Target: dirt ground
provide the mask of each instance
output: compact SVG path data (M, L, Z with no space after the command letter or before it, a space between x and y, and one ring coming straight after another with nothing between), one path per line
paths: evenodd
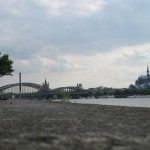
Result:
M118 107L120 106L106 106L100 105L80 104L64 103L56 102L51 102L44 100L6 100L4 101L0 101L0 150L150 150L150 109L148 108Z

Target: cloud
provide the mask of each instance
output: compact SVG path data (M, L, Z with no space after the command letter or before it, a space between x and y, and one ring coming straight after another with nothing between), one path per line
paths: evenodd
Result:
M0 12L5 12L5 15L2 16L8 17L11 16L12 18L17 17L21 17L26 13L27 9L27 3L30 1L26 0L28 1L23 0L19 1L20 0L9 0L9 2L4 1L6 0L1 0L0 2L1 8ZM5 19L4 17L3 19Z
M71 5L74 5L76 13L77 14L81 16L88 16L98 12L102 11L102 10L104 6L105 3L106 5L106 1L102 0L78 0L71 3L74 3Z
M33 57L35 53L37 53L50 45L57 47L58 54L72 54L91 55L91 53L104 52L110 51L118 47L130 45L142 44L149 41L149 26L150 22L146 15L149 11L148 9L143 9L141 10L139 5L144 5L148 4L147 0L145 4L143 2L137 1L135 2L112 0L105 2L102 0L85 0L87 1L80 0L74 1L70 0L58 0L54 1L42 0L35 1L35 0L30 1L26 0L19 1L15 0L10 0L9 2L1 1L2 6L5 6L0 15L1 21L0 30L2 33L0 37L1 44L0 48L6 50L6 52L10 53L16 57L20 57L24 58ZM11 14L13 9L20 11L21 16L14 15L13 18ZM53 51L53 56L54 52L53 48L49 48L49 52ZM6 49L11 49L12 52L10 52ZM46 11L50 11L48 15ZM57 55L56 51L54 55ZM82 17L79 16L82 14Z
M142 1L120 0L111 0L107 1L101 0L54 0L11 0L7 1L1 0L0 3L1 7L0 12L0 50L4 53L8 53L14 61L14 65L16 72L20 72L25 73L28 79L34 79L34 74L39 75L35 77L41 82L43 76L47 76L53 80L58 79L56 80L61 80L60 84L66 84L64 83L83 81L87 88L93 85L120 86L127 85L134 80L134 78L144 70L144 65L149 64L150 48L149 39L150 35L149 28L150 24L149 17L150 12L149 7L150 1L146 0ZM52 84L56 87L56 82Z
M37 3L42 6L46 8L49 13L50 14L56 16L58 16L62 13L63 7L64 9L67 5L67 0L54 0L56 1L50 0L38 0L34 2Z
M69 13L75 14L81 16L88 16L94 13L101 11L105 2L104 0L75 0L77 1L69 0L54 0L56 1L50 0L39 0L35 2L39 4L38 5L45 7L51 16L52 15L57 16L62 15L67 12L68 12L69 9Z
M120 62L122 65L122 63L134 66L139 65L147 64L150 58L150 50L149 52L150 47L150 43L146 43L141 45L128 46L117 49L116 52L117 54L115 55L119 56L117 60L116 59L116 63Z

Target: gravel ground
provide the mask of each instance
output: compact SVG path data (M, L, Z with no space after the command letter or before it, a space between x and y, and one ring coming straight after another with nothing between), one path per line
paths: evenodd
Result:
M64 103L56 102L51 102L44 100L7 100L5 101L0 101L0 150L150 150L150 109L148 108L118 107L120 106L106 106L100 105L80 104Z

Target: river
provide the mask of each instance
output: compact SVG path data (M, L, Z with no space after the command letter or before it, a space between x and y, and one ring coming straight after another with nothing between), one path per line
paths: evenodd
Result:
M137 107L145 107L150 108L150 98L101 98L99 99L77 99L71 100L72 103L76 103L89 104L93 104L108 105L122 106Z

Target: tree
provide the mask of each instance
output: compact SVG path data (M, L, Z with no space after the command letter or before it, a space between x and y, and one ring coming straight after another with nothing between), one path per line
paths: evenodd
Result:
M1 52L0 55L0 77L2 77L8 75L12 75L12 73L14 72L13 65L12 67L13 63L13 62L10 58L9 60L9 55L7 54L1 55Z

